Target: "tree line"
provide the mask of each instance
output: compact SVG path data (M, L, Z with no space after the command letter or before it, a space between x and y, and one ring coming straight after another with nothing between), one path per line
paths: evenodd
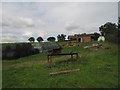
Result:
M57 40L60 41L65 41L66 37L66 35L65 34L61 34L57 36ZM52 36L53 37L49 37L48 36L47 41L52 41L53 43L56 39L56 38ZM40 42L44 41L42 37L40 36L36 39L39 43ZM34 37L31 37L28 39L30 42L34 42L35 40L35 38Z
M90 34L88 35L91 35L91 38L96 41L99 37L100 36L104 36L106 41L114 43L120 43L119 34L120 36L120 17L118 18L119 20L118 21L118 25L115 23L108 22L103 25L102 24L99 28L100 33L95 33L97 32ZM66 35L64 34L60 34L57 36L57 40L60 41L65 41L66 39ZM55 41L56 39L56 38L52 36L53 37L49 37L48 36L47 41ZM43 39L40 35L36 40L39 42L43 41ZM34 42L35 40L35 38L34 37L30 37L28 40L31 42ZM85 34L87 33L82 33ZM69 36L68 39L69 41Z
M64 34L59 34L57 37L58 42L62 41L66 41L66 35ZM90 34L88 34L92 36L90 37L95 40L97 40L97 39L100 35L101 34L94 32L96 33ZM48 37L47 40L48 41L54 42L56 39L55 37ZM39 43L40 42L44 41L42 37L40 36L36 39ZM34 43L35 39L34 37L30 37L28 40L33 43ZM68 36L68 40L71 40L69 38ZM84 34L86 34L85 32ZM82 35L82 34L81 33L81 35Z
M54 37L49 37L48 36L47 41L55 41L57 39ZM42 37L40 36L36 39L39 43L40 42L44 41ZM35 40L35 38L34 37L30 37L28 40L31 42L34 42Z

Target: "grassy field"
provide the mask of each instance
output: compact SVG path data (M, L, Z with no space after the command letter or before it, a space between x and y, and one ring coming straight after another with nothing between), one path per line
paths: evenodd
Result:
M2 83L2 87L5 88L114 88L118 87L118 49L117 45L109 43L104 42L103 44L102 42L103 47L107 48L109 49L101 49L96 51L94 50L84 49L83 47L87 45L92 45L92 43L96 43L97 42L92 42L90 43L82 43L80 46L66 47L64 45L62 53L63 52L78 52L79 54L79 59L75 62L63 62L66 60L70 58L70 56L61 56L53 57L54 66L52 68L48 68L47 58L45 54L38 54L13 60L4 60L2 63L2 70L3 68L2 75L2 79L3 79ZM74 72L68 74L55 76L49 76L49 73L57 71L68 70L72 69L76 69L78 68L81 70L77 72Z

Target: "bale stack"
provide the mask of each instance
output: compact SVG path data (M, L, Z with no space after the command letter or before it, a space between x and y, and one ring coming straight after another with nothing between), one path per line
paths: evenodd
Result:
M2 59L14 59L26 56L39 53L39 50L33 48L31 44L29 43L16 43L18 44L12 43L14 44L9 44L5 46L3 44L2 49Z

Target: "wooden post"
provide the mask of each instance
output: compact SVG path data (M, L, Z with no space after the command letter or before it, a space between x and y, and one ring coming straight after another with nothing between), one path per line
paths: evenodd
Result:
M52 54L50 57L50 61L52 64Z
M48 61L49 64L49 55L47 55Z
M76 55L76 59L78 59L78 52Z
M53 76L57 75L66 74L72 72L79 71L81 69L74 69L72 70L61 71L57 72L49 73L49 76Z
M48 54L48 63L50 67L50 56Z
M71 54L71 59L73 59L73 54Z
M51 55L49 55L49 67L51 67Z

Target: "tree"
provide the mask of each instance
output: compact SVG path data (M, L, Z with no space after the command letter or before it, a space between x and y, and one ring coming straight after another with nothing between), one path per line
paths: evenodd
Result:
M48 37L47 40L50 41L55 41L55 37Z
M65 41L66 35L62 34L57 36L58 41Z
M106 35L111 34L115 32L116 29L117 31L117 25L114 23L108 22L105 24L100 27L99 26L99 30L103 36L108 36Z
M43 38L42 37L38 37L36 40L39 42L43 41Z
M35 39L34 37L31 37L28 39L29 41L34 43Z
M120 29L120 17L118 17L118 29Z
M96 32L93 34L91 34L91 38L96 41L97 41L100 35L100 34Z
M118 35L120 34L120 30L119 30L117 25L115 23L107 22L107 23L103 25L100 27L99 26L99 30L103 36L104 36L107 41L116 43L120 43L120 41L118 41Z

